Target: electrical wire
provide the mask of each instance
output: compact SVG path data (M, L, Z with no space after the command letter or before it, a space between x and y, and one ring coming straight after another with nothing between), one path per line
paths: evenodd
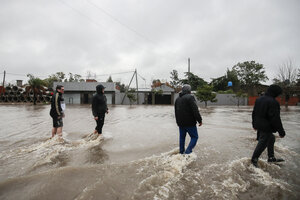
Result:
M87 0L87 4L88 3L93 6L106 15L115 21L122 26L134 33L145 40L151 43L155 44L155 42L151 40L134 29L130 27L122 22L117 18L113 16L113 15L109 13L105 10L94 3L88 0Z

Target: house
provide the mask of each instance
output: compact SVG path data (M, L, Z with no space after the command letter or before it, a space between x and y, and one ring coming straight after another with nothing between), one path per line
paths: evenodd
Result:
M102 84L105 88L105 94L107 98L107 104L115 104L115 95L116 91L115 87L115 83L111 82L54 82L53 87L55 89L57 85L61 85L64 86L64 97L66 104L91 104L93 95L96 93L96 86L100 84Z

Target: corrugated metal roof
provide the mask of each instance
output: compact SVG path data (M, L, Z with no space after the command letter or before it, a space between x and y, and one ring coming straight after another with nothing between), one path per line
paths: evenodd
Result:
M54 87L53 88L55 89L57 85L61 85L64 86L65 91L96 91L96 86L100 84L102 84L105 88L106 86L105 91L111 91L115 92L116 91L115 87L115 83L109 82L55 82L53 83Z

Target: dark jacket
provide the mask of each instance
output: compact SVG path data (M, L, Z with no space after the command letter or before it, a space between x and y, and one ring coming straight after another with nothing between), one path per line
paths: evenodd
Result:
M175 104L175 112L176 122L178 126L183 127L189 127L194 126L197 124L197 120L200 123L202 123L202 118L199 111L194 97L190 94L182 92L183 93L180 93L178 98L176 99Z
M94 117L105 114L108 111L107 102L106 96L102 93L102 89L105 88L101 85L98 85L96 88L97 93L93 96L92 103L92 112Z
M262 96L256 100L252 114L252 122L253 128L258 130L259 131L267 132L272 133L279 132L280 136L285 136L285 132L283 127L282 124L280 116L280 106L278 102L277 102L275 98L281 94L282 90L279 86L275 85L271 85L264 96Z
M57 92L52 96L51 103L50 116L54 118L63 116L63 110L61 106L62 103L64 103L64 100L61 93Z

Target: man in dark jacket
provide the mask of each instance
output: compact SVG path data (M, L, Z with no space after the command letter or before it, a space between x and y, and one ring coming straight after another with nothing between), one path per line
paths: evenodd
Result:
M97 125L95 129L95 134L102 134L102 129L104 124L105 114L106 113L108 113L107 100L105 94L104 96L104 91L105 87L102 85L100 84L96 86L96 91L97 93L93 96L92 103L92 111L94 118L96 121Z
M251 161L253 165L257 167L258 159L267 146L268 152L268 162L281 162L285 160L278 158L274 158L274 150L275 136L272 134L278 131L281 138L285 137L285 132L281 122L280 113L280 106L278 102L274 99L282 93L282 89L277 85L271 85L267 90L264 96L259 97L256 101L254 107L252 114L252 124L254 129L258 131L259 135L258 136L258 143L254 151Z
M195 146L197 142L198 138L198 134L196 125L198 121L200 127L202 124L202 118L198 109L195 99L191 94L191 86L189 85L184 85L181 92L175 102L175 112L176 122L179 127L180 139L179 144L180 142L180 149L179 149L181 154L190 154ZM185 149L185 143L186 133L190 134L191 140L186 151Z
M62 132L63 122L62 118L66 115L64 115L65 105L64 100L62 96L62 95L64 92L64 87L61 85L57 85L56 90L56 91L52 97L51 102L50 116L53 118L53 124L52 133L52 137L53 137L57 134L60 136L62 136Z

